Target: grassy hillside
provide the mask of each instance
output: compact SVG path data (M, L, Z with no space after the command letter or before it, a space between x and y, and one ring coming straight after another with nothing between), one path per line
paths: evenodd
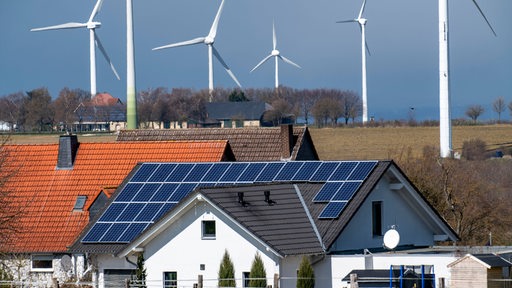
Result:
M363 160L368 159L377 160L390 159L402 150L411 148L416 155L420 154L425 145L439 146L439 127L356 127L354 128L314 128L310 129L316 147L321 160ZM486 142L489 150L501 147L512 147L512 125L484 125L482 126L453 126L452 133L453 148L460 152L463 142L472 139L480 139ZM38 134L30 135L12 135L11 143L21 144L58 143L58 135ZM79 135L79 142L104 142L115 141L115 134L100 134L98 135ZM507 153L511 150L507 149Z

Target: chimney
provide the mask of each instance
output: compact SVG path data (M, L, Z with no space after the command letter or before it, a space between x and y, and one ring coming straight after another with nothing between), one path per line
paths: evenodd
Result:
M281 141L281 156L283 159L287 159L291 157L291 154L294 146L293 135L293 125L289 124L284 124L286 125L281 125L280 137Z
M60 170L72 169L79 144L77 139L77 135L61 135L59 139L59 144L57 164L57 169Z

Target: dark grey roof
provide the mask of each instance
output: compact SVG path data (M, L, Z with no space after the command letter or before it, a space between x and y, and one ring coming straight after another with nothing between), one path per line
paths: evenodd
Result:
M204 196L259 238L266 242L269 246L282 255L323 254L324 250L318 236L315 232L312 223L313 219L308 216L308 210L292 184L275 184L273 185L255 185L219 188L208 188L199 190ZM265 200L264 191L269 191L271 200L276 202L269 206ZM243 206L238 201L238 193L243 193L243 200L249 204ZM317 184L317 190L322 186Z
M255 102L249 101L247 102L217 102L207 103L206 107L208 114L208 118L219 120L237 119L246 120L260 120L264 112L270 108L266 103L262 102Z
M512 263L499 256L495 254L472 254L473 256L483 262L492 267L512 267Z

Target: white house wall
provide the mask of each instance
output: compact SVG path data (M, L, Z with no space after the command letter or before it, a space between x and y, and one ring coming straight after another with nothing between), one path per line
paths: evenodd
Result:
M400 235L400 241L399 245L432 246L434 242L433 238L434 232L420 216L415 207L411 207L404 197L406 192L405 189L397 190L390 190L386 177L382 177L374 190L366 199L330 250L332 251L355 250L359 250L363 248L383 248L383 236L372 236L372 201L382 201L382 227L383 233L395 225Z
M267 248L264 244L257 241L239 226L235 224L224 215L204 202L199 202L195 207L189 210L144 247L145 266L147 270L147 281L148 287L162 287L164 271L177 271L178 286L192 287L193 283L197 283L198 275L203 275L204 287L213 287L217 286L218 271L225 250L227 250L233 263L238 287L242 287L242 272L249 272L256 253L259 252L265 266L268 284L272 284L273 273L279 273L279 258ZM215 220L216 226L216 239L208 240L202 240L202 220Z

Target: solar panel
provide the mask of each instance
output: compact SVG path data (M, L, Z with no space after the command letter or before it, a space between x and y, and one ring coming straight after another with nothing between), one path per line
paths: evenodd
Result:
M213 164L208 163L208 164L199 163L194 166L194 167L183 181L184 182L200 182L212 165Z
M239 182L254 182L255 180L267 164L268 163L251 163L251 165L249 165L238 179Z
M131 181L134 182L145 182L151 175L156 169L158 166L158 164L145 164L140 167L132 178Z
M323 185L323 186L314 198L313 201L316 202L329 202L340 188L343 184L343 182L328 182Z
M331 181L342 181L347 180L347 179L357 165L357 162L342 162L334 171L331 175L329 179Z
M325 207L319 216L319 219L333 219L338 218L343 210L347 203L348 202L329 202Z
M214 165L208 172L204 177L203 180L205 182L218 182L219 180L229 167L231 163L216 163L220 165Z
M373 169L377 163L372 161L373 162L359 162L359 163L353 172L350 176L348 180L359 180L361 181L365 179Z
M325 206L318 219L333 219L339 217L345 206L357 191L376 165L377 161L291 161L289 162L230 162L208 163L144 163L138 166L132 178L118 192L113 201L83 238L81 242L100 243L125 243L131 241L145 229L172 209L180 201L197 187L229 186L244 183L306 181L304 182L323 183L322 187L312 201Z
M153 173L147 182L164 182L166 179L172 172L177 165L178 164L160 164L158 168Z
M361 182L357 181L359 182L344 182L342 186L336 193L331 200L336 201L346 201L350 200L355 193L359 188L361 184Z
M302 162L287 162L274 179L276 181L290 181L304 163Z
M336 168L340 163L338 162L323 162L317 170L310 179L310 181L323 182L328 180L330 176Z
M285 162L270 162L272 163L268 163L258 176L256 179L257 182L269 182L273 180L275 176L279 173L280 169L284 166Z
M162 184L152 183L146 183L145 185L140 188L137 194L133 197L132 201L142 202L146 202L150 200L150 199L155 193L161 185Z
M294 176L293 179L295 181L308 181L316 171L321 164L321 162L313 161L309 161L311 162L304 162L304 163Z
M123 193L119 194L116 199L117 202L121 202L125 201L126 202L130 202L135 196L139 190L143 185L142 183L128 183L123 190Z

